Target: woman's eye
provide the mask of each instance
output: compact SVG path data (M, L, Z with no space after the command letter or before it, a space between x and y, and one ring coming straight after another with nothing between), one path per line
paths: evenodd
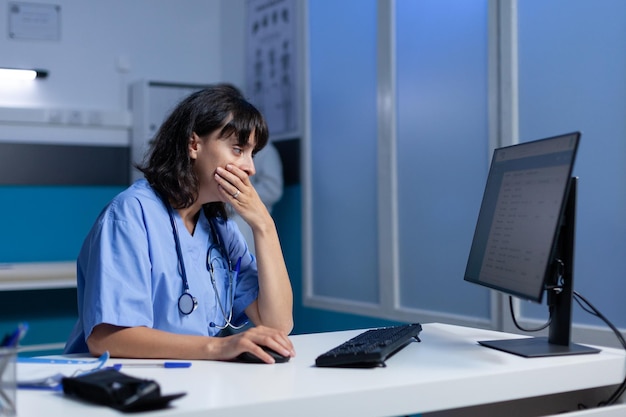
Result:
M243 153L243 149L238 147L234 147L233 149L234 153L239 155Z

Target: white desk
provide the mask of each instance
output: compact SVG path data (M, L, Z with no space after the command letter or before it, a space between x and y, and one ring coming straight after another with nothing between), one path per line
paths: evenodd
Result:
M476 345L477 340L511 337L501 333L441 324L424 324L420 342L409 345L387 361L387 368L361 369L316 368L313 363L317 356L360 332L351 331L292 336L298 356L286 364L260 365L204 361L195 361L189 369L131 368L122 369L126 374L158 380L163 394L185 391L188 395L173 402L171 408L153 413L159 416L281 416L286 415L309 416L333 416L337 415L384 416L432 412L496 403L618 384L626 372L626 357L622 351L606 348L599 354L553 358L526 359ZM119 412L105 407L95 406L64 398L63 394L43 391L19 390L17 408L19 417L48 415L74 417L120 416ZM111 363L120 361L112 358Z

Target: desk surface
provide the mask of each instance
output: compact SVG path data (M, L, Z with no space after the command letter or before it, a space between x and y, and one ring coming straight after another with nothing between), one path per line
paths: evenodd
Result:
M123 373L158 380L163 394L185 391L188 395L173 402L171 408L157 412L159 416L206 416L295 415L302 416L343 415L380 416L437 411L619 384L626 371L623 351L603 347L600 354L527 359L479 346L477 340L512 337L498 332L441 324L424 324L420 342L411 344L388 360L385 368L357 369L318 368L314 366L315 357L361 332L361 330L291 336L298 356L285 364L265 365L202 361L195 361L189 369L122 368ZM119 412L109 408L89 405L63 397L61 392L18 390L18 416L60 415L67 416L120 416ZM124 361L113 359L111 363Z

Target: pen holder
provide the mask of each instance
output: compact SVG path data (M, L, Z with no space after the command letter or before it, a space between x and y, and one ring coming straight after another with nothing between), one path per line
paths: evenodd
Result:
M16 370L17 354L17 349L13 348L0 348L0 417L16 416L16 402L17 380Z

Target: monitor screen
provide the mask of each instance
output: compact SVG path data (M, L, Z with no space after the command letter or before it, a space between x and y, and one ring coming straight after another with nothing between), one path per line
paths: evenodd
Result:
M541 302L546 280L551 271L556 241L568 193L568 189L580 137L579 131L567 134L496 149L493 155L465 274L465 280L472 282L524 299Z

